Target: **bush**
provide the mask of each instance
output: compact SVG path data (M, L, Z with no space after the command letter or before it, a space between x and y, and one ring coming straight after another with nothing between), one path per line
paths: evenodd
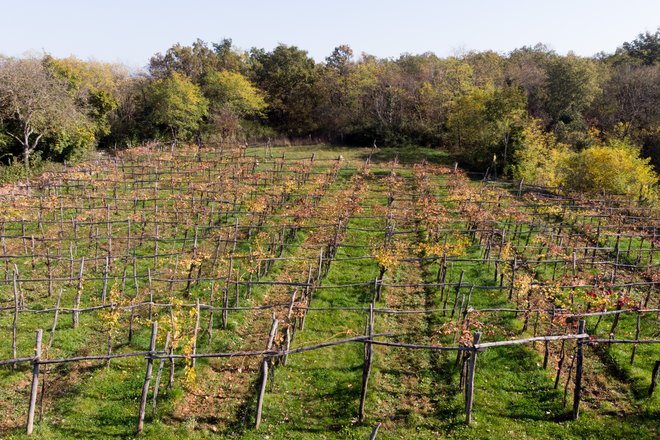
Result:
M518 180L523 179L526 183L534 185L556 187L561 186L563 182L562 170L572 156L568 146L558 142L552 133L545 133L541 127L540 121L534 120L523 130L521 146L515 151L513 156L515 164L512 168L514 178Z
M637 196L648 191L658 183L658 177L655 173L649 159L641 159L639 150L625 141L619 140L611 140L606 144L594 145L580 152L573 155L563 170L563 179L566 187L575 190L589 192L605 191L609 193L622 194Z

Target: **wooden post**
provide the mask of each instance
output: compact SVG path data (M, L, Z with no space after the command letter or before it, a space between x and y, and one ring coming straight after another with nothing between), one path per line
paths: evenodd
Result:
M210 288L209 305L210 305L209 312L209 317L207 330L208 336L208 344L210 345L212 341L213 336L214 316L213 310L214 304L214 298L216 282L212 280L210 284Z
M196 312L195 324L193 332L193 340L192 355L195 356L197 349L197 342L200 323L200 317L201 311L199 298L196 299L196 304L195 308ZM196 363L196 357L192 357L191 361L191 365L194 370Z
M576 370L573 405L572 417L575 421L579 416L579 407L581 395L583 360L583 339L578 339L577 343L576 366ZM578 333L582 335L585 331L585 320L581 319L579 322Z
M512 264L511 279L511 283L509 291L508 298L509 302L512 299L515 287L515 283L517 266L517 256L514 256L514 258Z
M110 257L106 255L105 260L105 265L103 273L103 278L102 299L102 303L105 304L107 295L107 288L109 273Z
M472 412L474 392L474 382L477 357L477 349L473 348L470 353L470 357L468 361L468 369L466 381L466 393L465 397L466 403L466 424L469 425L472 419ZM474 332L473 337L473 345L478 345L481 336L481 332Z
M63 291L62 287L61 289L60 287L56 301L54 314L53 323L51 328L51 332L47 348L47 350L49 350L53 344L54 336L58 320L58 317L60 309L60 303Z
M292 294L288 311L287 318L287 326L285 330L285 353L281 359L281 364L285 367L288 359L288 352L291 343L295 335L295 321L292 321L293 308L295 304L296 294L297 296L298 289L295 289Z
M370 440L375 440L380 427L381 427L381 423L378 423L373 429L370 436Z
M324 254L324 248L321 248L321 249L319 257L318 269L317 278L317 286L321 286L322 280L322 270ZM310 305L311 307L311 303L310 301Z
M617 233L617 234L614 251L615 251L615 261L613 265L613 269L611 277L611 283L614 283L616 279L617 274L619 265L620 247L620 229Z
M652 396L657 385L659 373L660 371L660 360L656 360L652 373L651 378L651 382L649 390L649 397L651 397Z
M595 260L597 251L600 245L601 227L601 223L602 219L599 218L596 235L594 248L592 252L592 257L591 259L592 267L594 267Z
M14 303L12 331L12 353L13 359L17 359L17 328L19 308L19 304L17 286L16 280L17 276L15 269L12 273L13 283L13 291ZM13 364L12 368L15 369L16 368L16 364Z
M77 290L72 317L73 321L72 325L74 329L78 327L79 323L79 311L81 298L82 294L83 284L83 274L85 261L85 257L83 255L81 258L81 263L79 273Z
M455 314L459 295L465 271L463 270L462 270L459 276L459 280L456 289L453 308L452 309L451 318L453 318Z
M576 253L574 250L572 253L572 273L573 277L576 277L577 272L577 268Z
M261 380L259 384L257 403L256 419L255 424L255 429L259 429L261 423L263 402L268 376L270 355L265 355L262 361L261 372ZM266 349L267 351L271 350L277 330L278 325L278 321L275 314L273 312L272 319L272 324Z
M638 310L636 316L636 327L635 340L639 340L639 337L641 329L641 316L642 302L641 299L638 306ZM635 356L636 354L637 344L633 344L630 363L632 366L634 363Z
M160 361L155 380L152 399L152 419L155 415L155 413L157 402L157 398L159 390L159 386L165 361L165 358L161 358ZM164 348L164 353L168 353L169 346L171 334L167 332Z
M140 434L143 430L147 399L153 368L153 355L155 354L157 330L157 320L152 323L151 337L149 349L149 354L147 358L147 367L142 392L140 404L138 425L137 426L137 434Z
M153 289L152 282L151 269L149 266L147 269L148 276L148 280L149 302L149 321L153 321Z
M371 341L373 337L374 316L373 303L370 303L369 314L367 318L366 333L369 338L366 342L364 348L364 358L361 394L359 408L359 421L363 423L365 416L365 403L368 384L372 363L373 355L372 357L373 349Z
M222 319L222 323L223 329L226 329L228 324L228 319L229 297L229 290L231 281L231 277L233 270L233 255L230 255L229 265L228 272L225 285L223 292L223 300Z
M34 415L35 411L38 387L39 365L41 355L42 335L42 329L37 330L35 349L35 357L33 361L33 370L31 388L28 412L26 434L31 435L33 431L34 421Z

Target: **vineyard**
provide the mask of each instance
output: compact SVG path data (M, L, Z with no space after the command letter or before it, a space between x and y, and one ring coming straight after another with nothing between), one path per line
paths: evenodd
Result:
M0 415L0 438L180 438L565 438L659 438L660 391L655 390L660 367L660 236L660 211L637 200L613 195L584 196L466 173L439 151L341 148L230 145L172 148L156 144L98 157L0 190Z

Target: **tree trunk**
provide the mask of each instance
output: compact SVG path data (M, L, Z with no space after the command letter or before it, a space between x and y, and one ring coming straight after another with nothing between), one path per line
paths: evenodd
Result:
M29 150L25 149L23 153L23 163L27 166L25 167L29 167Z

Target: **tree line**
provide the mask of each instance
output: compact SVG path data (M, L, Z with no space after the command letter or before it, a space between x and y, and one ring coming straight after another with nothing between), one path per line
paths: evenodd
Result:
M464 166L533 183L587 190L599 189L620 193L648 194L657 183L656 169L660 167L660 29L654 33L646 32L621 45L613 54L600 53L592 57L558 54L541 44L501 54L492 51L474 52L442 58L432 53L404 54L397 58L380 58L364 53L357 58L348 45L337 46L323 62L315 62L304 49L281 44L269 51L263 49L237 50L229 38L213 44L198 40L188 46L177 44L150 59L147 72L134 74L122 66L73 58L58 59L48 55L38 58L0 58L0 160L6 163L14 161L75 160L96 146L129 147L155 138L174 142L264 139L271 137L312 138L348 145L427 146L443 148L454 154Z

